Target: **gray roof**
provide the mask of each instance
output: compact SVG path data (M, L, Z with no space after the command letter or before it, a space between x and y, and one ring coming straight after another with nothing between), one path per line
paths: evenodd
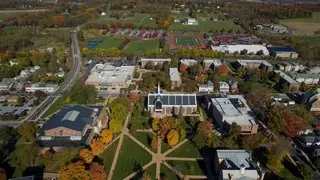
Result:
M52 116L49 120L44 123L40 131L40 135L44 135L44 131L46 130L53 129L59 127L63 127L71 129L78 131L82 131L86 125L88 125L92 124L95 116L98 116L101 110L101 107L89 107L78 105L74 105L74 106L62 108L59 112Z
M298 84L298 82L283 72L278 70L274 70L275 73L279 74L281 78L282 78L286 81L291 84Z
M158 97L159 97L162 103L162 105L176 106L187 105L192 105L196 106L197 105L196 94L158 94L148 94L148 106L150 105L154 105Z

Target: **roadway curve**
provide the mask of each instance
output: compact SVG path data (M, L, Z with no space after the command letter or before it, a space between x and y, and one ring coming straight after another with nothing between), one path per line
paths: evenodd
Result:
M37 121L41 114L59 97L62 92L69 87L71 83L75 80L78 73L80 69L81 63L80 49L79 46L77 38L77 33L76 31L72 31L70 35L71 35L71 45L73 57L73 65L68 77L59 87L54 93L49 96L32 112L30 114L26 120L33 121Z

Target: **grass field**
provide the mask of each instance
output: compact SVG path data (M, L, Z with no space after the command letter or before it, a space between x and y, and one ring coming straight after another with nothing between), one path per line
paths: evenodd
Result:
M125 14L129 12L127 11L118 11L116 12L120 15L120 19L112 18L105 16L100 17L98 20L98 22L108 24L112 24L110 23L115 22L128 23L133 24L137 26L148 26L152 27L156 26L155 20L153 18L151 21L152 16L148 14L136 13L135 12L133 17L129 17L123 18L121 17Z
M140 53L145 52L152 49L158 49L159 47L159 41L157 40L137 40L130 42L123 50L123 52L127 54L136 53Z
M312 18L303 18L287 19L281 20L280 23L293 29L293 33L296 35L313 35L315 31L316 31L320 30L320 12L314 12L312 16Z
M150 118L142 116L138 116L136 117L132 117L130 121L130 123L134 124L134 126L138 129L144 129L143 123L146 122L144 123L149 123L148 120Z
M104 168L106 173L109 174L110 169L112 165L112 163L114 156L119 140L117 140L117 141L110 145L103 153L100 158L103 159Z
M184 25L180 23L173 23L170 29L175 31L179 30L180 31L186 31L203 32L207 32L211 30L216 31L214 30L219 30L224 29L227 31L231 29L234 31L241 30L241 26L237 25L230 21L198 21L199 23L199 25Z
M161 153L163 153L169 150L170 149L172 148L168 145L169 144L162 141L161 146Z
M317 48L320 48L320 36L308 36L310 37L306 37L307 42L308 42L313 46Z
M130 137L125 136L123 142L119 155L117 162L116 168L115 168L113 176L113 179L117 180L122 179L126 177L136 170L142 167L146 164L152 160L151 155L133 141L129 138Z
M175 36L174 39L175 46L176 45L191 46L200 45L200 42L199 42L197 37L193 36Z
M167 180L178 180L181 178L177 177L177 175L175 173L166 166L162 164L161 163L160 172L160 177L165 176L169 179Z
M150 176L152 180L155 180L156 178L156 164L153 164L146 169L144 170L147 171Z
M152 140L153 136L156 136L152 133L148 132L135 132L137 133L133 136L137 139L151 150L152 150L151 145L150 147L150 143Z
M177 149L173 151L166 156L171 157L179 157L196 158L200 158L202 157L199 151L196 146L193 145L192 142L188 141Z
M51 115L59 110L65 105L65 101L64 98L61 97L57 99L48 109L41 117L41 118L45 118L50 115Z
M122 42L123 40L119 38L111 37L108 37L104 38L102 43L98 44L97 48L110 48L114 47L118 48Z
M204 161L171 161L167 161L170 165L181 172L182 174L187 175L205 175L206 173L206 167Z

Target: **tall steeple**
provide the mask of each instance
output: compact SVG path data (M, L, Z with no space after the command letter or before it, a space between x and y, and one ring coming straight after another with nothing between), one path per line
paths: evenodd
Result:
M158 82L158 91L157 92L159 96L161 93L160 86L160 82Z

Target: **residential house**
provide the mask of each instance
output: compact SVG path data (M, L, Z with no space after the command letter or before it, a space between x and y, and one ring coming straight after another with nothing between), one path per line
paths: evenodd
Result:
M114 66L109 63L104 63L106 64L96 64L91 71L90 74L85 82L85 85L92 85L98 89L98 90L115 91L120 91L121 88L127 88L130 84L132 82L135 66L117 66L119 67Z
M171 89L173 89L181 86L181 80L180 73L179 73L177 68L169 68L169 74L171 82Z
M182 114L185 115L191 114L197 111L197 103L196 94L176 94L162 93L160 89L160 85L158 83L158 92L156 93L152 93L148 94L148 111L149 111L154 115L160 114L162 115L166 115L179 114L180 111L182 111Z
M258 130L258 125L255 121L255 117L249 106L248 106L246 101L242 95L230 95L218 97L214 97L206 94L205 99L207 110L212 116L214 120L214 123L217 128L222 128L228 130L233 123L235 123L241 127L242 134L256 134Z
M271 47L268 48L268 49L271 56L282 58L296 59L298 58L298 54L295 50L294 48L290 47L273 46Z
M320 88L316 89L311 89L305 92L303 96L303 101L306 105L310 111L320 111Z
M205 84L203 84L199 86L199 92L206 92L207 93L215 91L214 90L214 84L210 81L209 81Z
M101 107L95 106L91 107L79 105L74 105L69 107L65 107L55 114L48 120L43 124L40 130L39 135L37 139L38 144L45 147L55 147L78 146L82 146L90 144L94 134L99 132L101 127L101 123L100 118Z
M271 105L285 105L283 106L294 105L295 103L295 101L291 100L286 94L282 93L275 93L271 95Z
M222 94L228 94L230 91L229 92L230 88L230 87L228 83L223 81L219 81L219 93Z
M216 170L219 175L219 180L263 180L264 175L260 176L258 169L253 166L252 158L250 152L246 150L225 150L219 149L215 151L217 152L216 153L214 165L214 169Z
M303 133L299 135L296 139L299 145L303 148L307 148L313 146L319 146L320 144L320 138L313 132L312 131L310 132L307 131L306 133Z
M20 77L25 78L29 77L31 74L30 70L26 69L25 70L21 70L20 75Z
M59 86L55 84L39 83L35 83L33 84L26 84L25 87L25 91L28 92L42 91L46 93L52 93L56 91L58 87Z
M188 67L198 64L198 61L194 59L182 59L181 58L180 63Z
M228 90L232 93L236 93L239 92L238 83L238 82L234 80L230 80L229 83L230 90Z
M203 60L204 69L207 70L211 68L215 69L216 68L222 65L221 61L220 60L208 59L207 60Z
M288 89L287 90L291 91L295 91L299 90L300 84L300 83L295 80L294 79L283 72L278 70L274 70L274 74L275 73L280 75L280 80L279 82L282 90L286 90L283 88L287 86Z
M290 73L290 76L298 82L300 83L304 83L308 85L312 84L317 85L315 84L319 84L320 76L320 74L303 73L292 72L294 73Z
M12 88L15 82L16 81L12 78L3 78L0 83L0 91L9 91L10 89L11 88Z

